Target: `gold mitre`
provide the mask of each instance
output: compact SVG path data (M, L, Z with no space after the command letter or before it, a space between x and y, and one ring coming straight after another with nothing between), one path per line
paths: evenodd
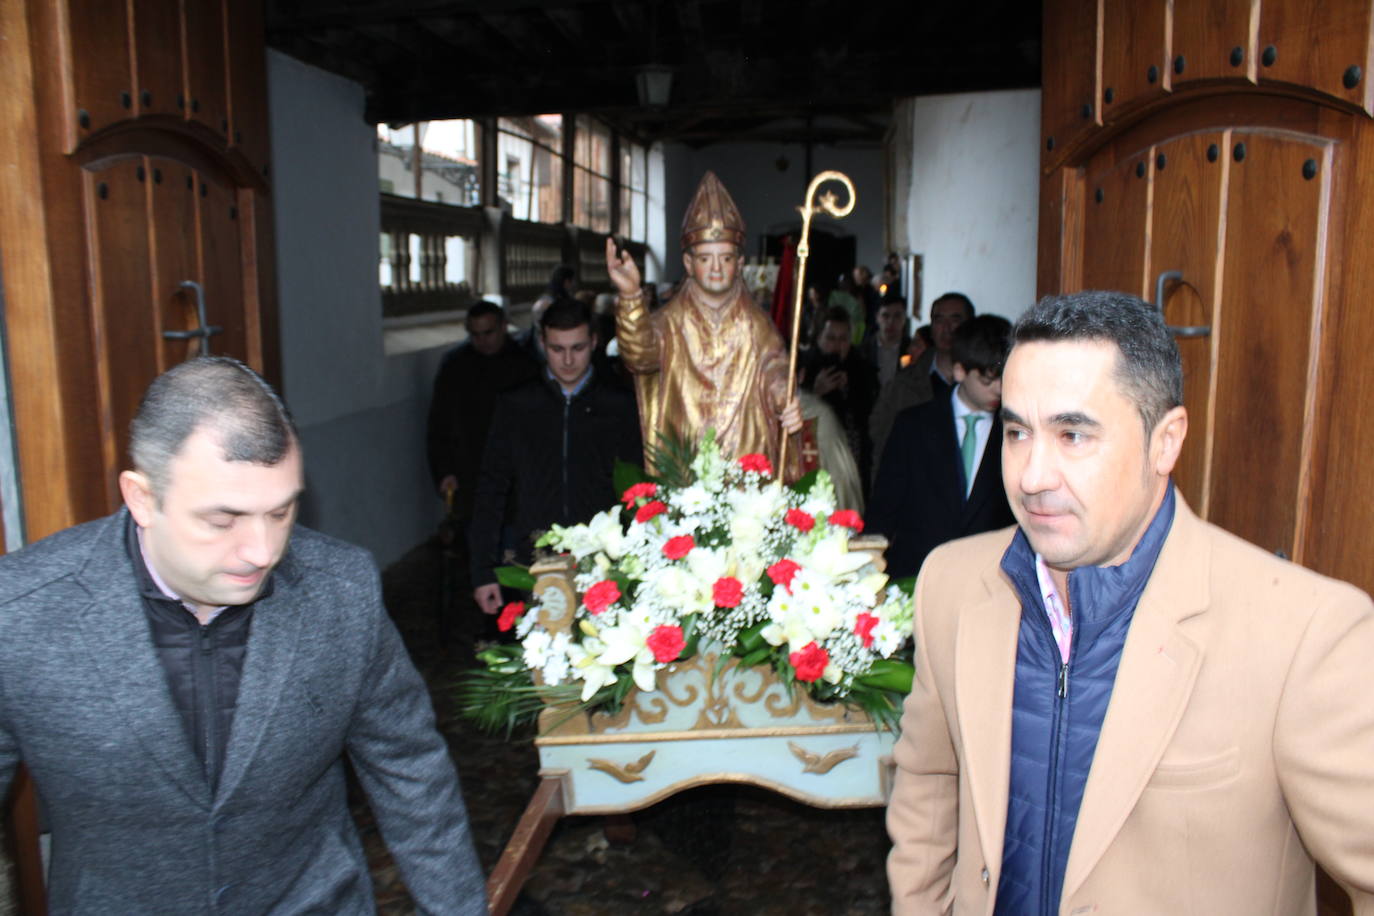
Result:
M683 219L681 241L684 250L689 250L692 246L706 242L730 242L742 248L746 239L744 222L731 196L714 173L707 170L701 181Z

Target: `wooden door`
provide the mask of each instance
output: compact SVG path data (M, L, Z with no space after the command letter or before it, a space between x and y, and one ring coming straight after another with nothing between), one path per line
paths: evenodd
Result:
M1202 516L1271 551L1297 559L1308 520L1307 466L1311 459L1318 338L1325 298L1323 266L1329 244L1333 139L1293 130L1300 125L1228 127L1221 116L1235 113L1218 108L1218 121L1210 126L1195 113L1186 118L1146 123L1098 151L1085 165L1071 205L1082 211L1063 247L1081 252L1081 263L1065 273L1062 289L1116 288L1161 305L1167 322L1179 329L1190 429L1175 477L1190 504Z
M1229 161L1220 153L1226 146L1225 131L1207 131L1166 139L1151 146L1152 206L1150 215L1146 297L1162 307L1166 323L1178 329L1177 340L1184 368L1184 402L1189 410L1190 428L1174 477L1186 499L1204 518L1209 514L1213 462L1211 443L1213 392L1215 379L1217 298L1222 203Z
M6 306L4 320L26 538L30 541L113 510L119 504L116 476L126 464L128 426L143 389L160 372L200 350L200 340L171 339L166 334L201 328L199 301L204 301L205 323L220 330L208 340L212 352L236 356L273 378L278 374L269 252L268 135L263 27L261 5L227 0L17 0L0 4L0 122L0 161L7 165L0 201L0 253ZM31 793L21 777L10 833L17 842L23 912L44 912Z

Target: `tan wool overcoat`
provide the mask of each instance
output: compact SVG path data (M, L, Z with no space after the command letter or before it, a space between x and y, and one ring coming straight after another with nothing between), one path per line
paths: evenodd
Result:
M1277 558L1197 518L1179 496L1174 522L1131 623L1076 823L1058 912L1064 916L1095 914L1310 914L1315 911L1313 860L1319 862L1353 897L1355 914L1374 914L1374 609L1365 593ZM944 544L926 561L916 589L916 681L904 709L888 823L895 844L888 863L894 914L992 914L996 897L1008 806L1014 668L1021 606L999 564L1014 528Z

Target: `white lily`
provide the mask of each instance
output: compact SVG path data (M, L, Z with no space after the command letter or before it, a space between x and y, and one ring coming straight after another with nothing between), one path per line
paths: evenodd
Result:
M593 517L587 525L588 533L597 546L610 560L617 560L623 555L625 548L625 536L619 520L620 512L618 507L600 513Z
M847 536L840 532L832 532L815 543L803 560L804 567L832 579L839 579L852 575L870 561L866 553L851 553L847 546Z
M600 663L595 651L588 648L588 643L600 648L599 640L588 640L583 645L573 644L568 645L568 653L574 676L584 681L581 697L582 702L589 701L594 694L604 687L614 683L617 678L612 666Z
M599 654L598 661L602 664L613 666L629 661L645 646L645 638L643 633L637 626L623 624L619 626L603 628L600 635L604 648Z

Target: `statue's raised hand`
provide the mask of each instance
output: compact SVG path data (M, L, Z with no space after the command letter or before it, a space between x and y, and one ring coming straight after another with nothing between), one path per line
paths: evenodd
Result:
M618 252L614 237L608 237L606 243L606 258L609 277L622 297L633 297L641 292L641 276L638 268L629 252Z

